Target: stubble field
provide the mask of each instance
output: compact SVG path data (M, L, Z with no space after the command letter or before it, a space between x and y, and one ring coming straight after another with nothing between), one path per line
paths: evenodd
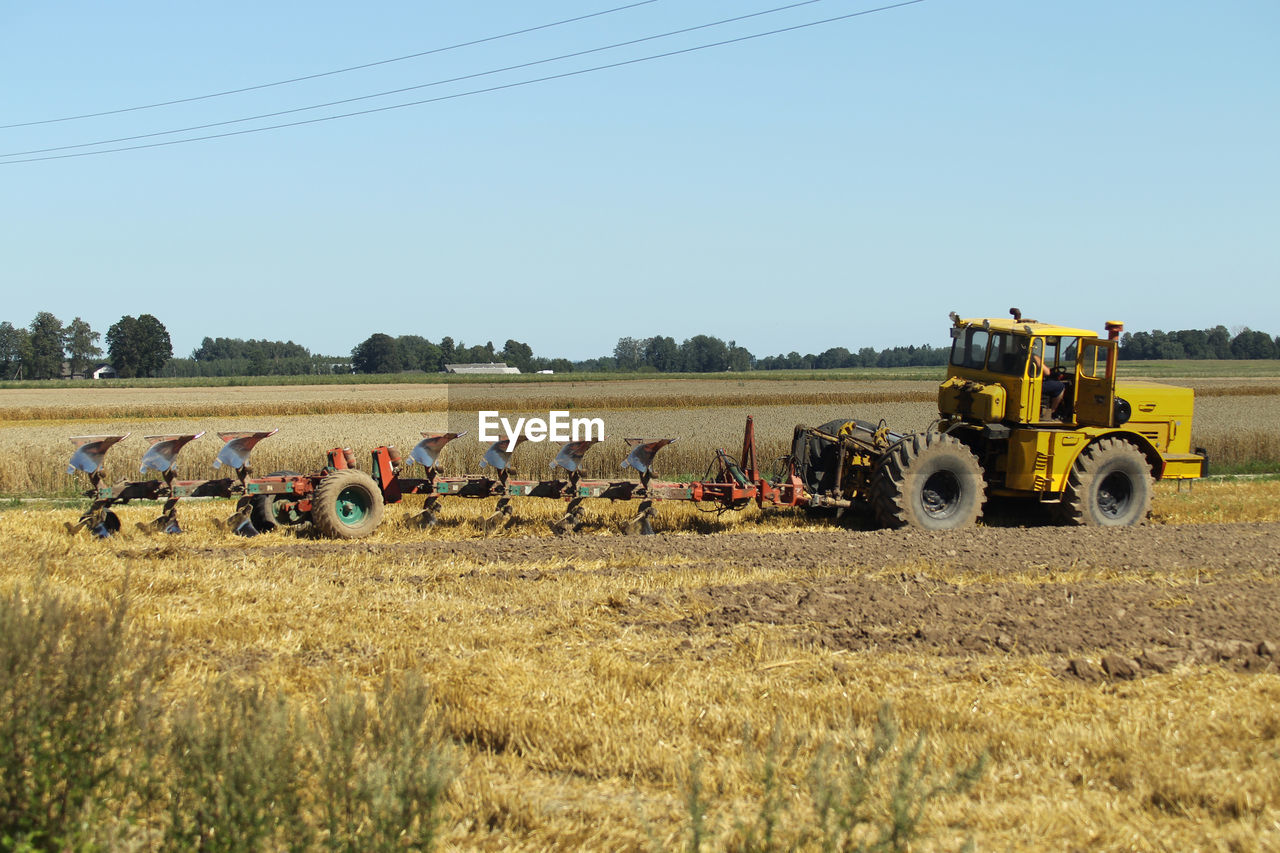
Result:
M327 684L344 677L372 692L384 680L420 675L431 688L432 713L456 774L440 811L442 849L823 849L831 838L868 841L892 822L892 792L917 743L938 782L983 762L973 785L929 802L910 850L957 849L971 838L978 849L1273 849L1280 845L1280 677L1277 673L1280 483L1262 478L1159 487L1150 522L1137 530L1093 531L1049 527L1041 515L993 505L983 527L946 534L874 531L857 521L840 529L783 511L714 516L687 506L662 506L655 537L622 538L625 506L593 507L585 534L556 540L546 527L561 507L519 504L516 523L495 540L479 538L487 503L447 503L440 526L427 532L404 523L415 507L391 507L383 527L369 539L337 544L289 530L237 541L216 528L228 505L205 501L184 510L182 537L148 537L132 529L156 509L124 507L125 535L105 542L69 537L61 526L76 510L21 502L0 513L0 532L10 552L0 576L4 592L51 590L88 609L128 598L135 635L166 639L165 708L193 698L210 705L231 684L267 684L304 709L321 706ZM412 445L421 430L474 427L478 408L542 415L553 407L606 418L608 441L591 452L599 471L615 475L624 436L680 437L659 459L659 473L700 473L715 446L736 452L746 414L755 415L767 456L783 452L793 425L852 415L917 430L932 420L932 383L676 383L448 387L446 408L423 387L380 386L375 408L343 385L305 403L260 387L229 403L218 388L155 405L133 399L0 398L0 491L64 493L69 434L282 428L254 454L257 470L316 467L329 446ZM1274 460L1280 399L1274 380L1199 380L1194 440L1219 459ZM867 824L840 837L823 818L822 804L856 778L868 782ZM158 837L166 815L159 809L134 828L112 830L140 847ZM184 451L186 476L202 476L218 444L209 437ZM550 449L525 445L515 455L521 474L545 471ZM475 472L480 445L450 446L450 470ZM116 449L118 475L132 474L143 445L136 436ZM881 766L874 746L890 715L901 732ZM275 402L273 417L253 417L251 406Z

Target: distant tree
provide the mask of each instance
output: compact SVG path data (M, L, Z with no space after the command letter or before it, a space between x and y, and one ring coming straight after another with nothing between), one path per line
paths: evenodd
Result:
M679 347L673 338L666 336L655 336L647 339L643 351L643 358L644 364L660 372L677 372L682 369Z
M395 373L403 369L395 339L383 333L375 333L352 350L352 366L356 373Z
M284 359L309 358L311 354L306 348L291 341L274 341L263 339L215 338L205 337L199 347L192 352L191 358L198 361L216 361L238 359L261 362L272 362Z
M530 372L533 358L532 348L527 344L512 339L508 339L498 357L507 364L518 368L523 372Z
M1209 342L1208 332L1201 330L1180 330L1172 335L1181 346L1184 353L1183 357L1193 359L1206 359L1212 357Z
M1228 359L1232 358L1230 343L1231 337L1229 332L1225 326L1219 325L1207 330L1207 345L1210 352L1210 358L1223 359Z
M8 321L0 322L0 378L7 379L21 378L24 374L24 368L30 357L30 335L26 329L15 327Z
M1270 335L1245 328L1231 342L1231 351L1235 358L1242 359L1268 359L1276 357L1276 349L1274 341Z
M716 337L704 335L696 335L682 342L680 349L683 370L690 372L720 372L728 369L728 348L724 341Z
M143 376L157 376L171 358L173 354L171 338L166 328L154 315L142 314L137 317L139 334L141 338L139 347L141 355L140 369Z
M157 318L149 314L142 314L137 317L125 316L109 328L106 337L109 361L121 377L156 376L172 357L172 342L166 328Z
M93 361L102 355L102 350L98 343L102 334L92 330L88 323L77 317L65 329L65 348L72 375L86 375Z
M455 343L452 337L447 336L442 338L439 345L441 352L442 362L446 364L451 363L456 363L456 350Z
M736 342L731 340L728 345L728 360L727 369L733 371L747 371L753 369L755 358L746 348L736 345Z
M396 338L396 345L402 370L419 370L431 373L439 372L442 368L442 353L440 347L423 337L416 335L404 335Z
M813 355L808 355L802 356L796 351L790 351L785 358L786 369L811 369L813 365Z
M65 334L61 321L51 313L43 311L36 315L29 327L30 336L29 340L30 352L25 371L28 378L37 379L47 379L60 377L64 358Z
M814 360L814 367L818 369L826 369L847 367L852 366L853 354L845 347L835 347L827 350L817 356Z
M613 350L613 357L617 365L618 370L626 372L634 372L645 364L645 348L648 343L648 339L639 339L627 336L619 338Z
M1126 332L1122 335L1119 350L1121 358L1127 360L1141 360L1155 357L1156 350L1150 332L1139 332L1131 334Z

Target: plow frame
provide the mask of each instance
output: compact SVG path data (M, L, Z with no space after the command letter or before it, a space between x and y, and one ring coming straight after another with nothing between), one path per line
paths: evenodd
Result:
M568 476L537 479L515 479L507 466L511 453L494 446L486 456L496 475L444 475L435 464L438 453L458 433L426 433L407 463L393 444L373 448L371 475L360 471L351 448L329 449L323 470L307 474L284 472L255 477L248 458L255 443L275 433L219 433L225 444L215 464L233 466L235 476L198 480L177 479L174 461L180 448L200 435L147 437L153 442L152 468L162 469L162 478L104 484L101 463L106 450L127 436L73 438L78 448L70 469L87 473L91 487L84 493L93 503L76 524L66 524L73 533L84 527L103 539L121 528L111 507L136 501L164 501L160 517L137 526L147 532L180 533L176 509L183 498L237 498L236 510L224 523L236 534L252 536L259 532L252 523L255 499L276 498L267 502L273 516L291 524L314 518L316 492L339 472L356 484L368 481L380 517L382 503L400 503L406 496L419 495L425 500L416 522L425 526L436 523L442 498L499 499L496 511L484 521L486 536L514 521L513 498L555 499L567 503L565 515L550 526L557 533L570 533L582 526L582 507L586 500L638 501L637 513L625 526L626 533L653 533L651 522L658 502L681 501L713 504L717 510L737 510L755 501L757 506L802 507L811 500L797 472L795 455L783 457L782 473L773 480L766 479L758 468L753 417L748 416L739 459L717 449L713 463L714 475L687 482L655 480L651 464L659 451L675 439L648 441L628 439L631 451L623 465L639 471L639 479L585 478L578 469L583 455L594 443L574 442L564 447L551 466L565 468ZM423 476L405 476L405 470L415 464L423 465ZM368 534L364 528L351 532L350 539Z

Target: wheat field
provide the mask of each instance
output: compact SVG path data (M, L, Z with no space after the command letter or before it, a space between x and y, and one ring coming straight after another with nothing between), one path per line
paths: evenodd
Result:
M770 463L788 451L796 424L815 426L838 417L884 422L900 433L922 430L936 417L936 383L920 381L864 381L833 389L835 383L815 381L640 380L633 382L477 385L257 386L222 388L0 390L0 495L69 495L84 487L65 473L73 435L132 435L107 456L106 473L111 480L135 476L147 435L206 433L182 452L180 471L187 478L213 477L212 461L221 445L216 432L280 430L254 450L255 471L317 470L329 449L349 447L363 460L374 447L391 443L407 453L425 432L451 430L468 433L448 447L441 464L449 473L476 473L485 446L477 438L480 410L496 410L506 417L546 417L549 410L565 410L577 417L601 418L606 426L606 442L589 453L584 470L589 476L616 476L626 449L625 438L675 438L654 467L660 476L683 478L702 476L718 447L738 455L747 416L755 418L759 458ZM1192 442L1208 451L1213 466L1277 468L1280 453L1280 379L1186 381L1198 393ZM526 444L517 450L513 464L520 476L537 477L547 470L556 449L548 444Z

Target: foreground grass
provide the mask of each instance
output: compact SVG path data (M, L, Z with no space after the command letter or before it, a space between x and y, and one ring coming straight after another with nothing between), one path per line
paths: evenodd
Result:
M308 552L308 540L286 535L231 542L213 524L228 508L211 501L188 509L181 539L152 539L133 533L105 543L65 536L66 510L30 508L0 512L9 557L0 568L0 591L43 585L73 606L111 611L127 588L135 636L168 646L158 703L171 708L206 706L230 685L262 685L302 719L316 719L342 682L371 697L386 683L418 678L431 689L428 715L451 750L454 779L440 808L439 844L446 849L748 849L768 833L780 850L790 841L817 848L814 774L829 761L846 770L873 757L887 702L902 733L886 766L895 769L917 741L943 784L989 756L973 787L937 799L922 815L915 850L956 849L971 837L979 849L1266 849L1280 843L1280 678L1192 666L1122 684L1094 686L1062 680L1039 656L979 655L958 671L944 656L840 652L805 644L792 627L757 624L682 638L660 628L678 613L627 606L640 593L760 581L813 580L787 572L783 563L703 566L681 558L678 548L658 564L618 554L603 560L545 560L535 545L500 565L442 551L392 558L361 543ZM1216 516L1276 520L1276 482L1198 483L1190 493L1160 487L1155 520L1211 522ZM429 532L397 527L398 508L373 543L476 536L486 505L460 502L442 528ZM701 517L686 507L662 507L662 526L729 532L747 525L731 518ZM890 819L894 772L871 777L868 811L878 827ZM524 511L512 535L541 534L555 507ZM810 524L800 516L771 514L750 524L781 532ZM125 507L126 530L155 509ZM595 520L606 533L622 511L602 509ZM833 560L831 576L861 571Z

